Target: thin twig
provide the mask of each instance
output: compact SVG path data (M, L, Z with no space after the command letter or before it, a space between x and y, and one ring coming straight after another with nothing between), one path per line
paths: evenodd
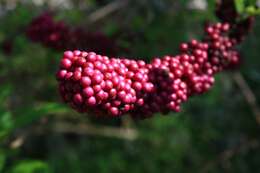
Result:
M118 127L98 126L82 123L78 124L74 124L66 122L55 122L57 123L53 123L49 126L46 125L42 126L33 127L28 130L25 131L17 136L14 140L10 142L10 148L17 148L21 147L29 136L34 135L40 135L48 133L61 133L66 134L70 133L78 135L89 135L107 137L116 138L124 140L132 141L137 139L138 135L138 134L137 130L126 127L122 128Z
M11 141L10 145L9 145L11 149L15 149L21 147L23 144L28 135L28 134L25 133L20 135L19 136L12 141Z
M129 0L118 0L116 1L115 1L111 3L110 3L103 7L97 10L91 14L90 14L88 18L91 23L92 21L92 23L97 21L111 13L123 7L128 4Z
M136 130L128 128L122 128L103 126L95 126L88 124L80 123L82 124L74 124L63 122L59 122L52 125L52 128L49 129L50 131L58 133L72 133L80 135L94 135L108 137L112 137L127 140L135 140L138 136L138 134ZM40 132L43 130L41 129L40 128L38 132Z
M258 148L260 144L259 141L254 139L254 140L249 141L241 143L239 146L229 149L226 150L219 154L216 159L212 160L205 164L205 165L201 171L203 173L209 172L215 165L222 164L226 164L228 160L229 160L237 154L254 149Z
M31 131L32 134L43 134L47 132L60 133L72 133L78 135L89 135L100 136L116 138L128 140L135 140L138 136L138 132L134 129L127 127L113 127L109 126L93 125L85 123L79 123L75 124L66 122L55 122L50 125L48 125L40 126L36 127L32 130Z
M233 74L233 78L235 82L236 82L245 98L253 113L255 117L257 123L260 125L260 110L258 106L256 97L251 89L244 78L241 73L237 72Z
M130 128L132 124L132 118L129 116L123 116L122 119L122 127L126 128Z

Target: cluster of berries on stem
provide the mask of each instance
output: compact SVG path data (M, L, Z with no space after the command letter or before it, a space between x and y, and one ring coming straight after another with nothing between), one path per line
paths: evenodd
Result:
M217 4L215 13L221 22L225 22L230 23L232 30L233 31L229 33L229 36L235 39L239 42L241 42L251 29L252 29L254 21L254 17L252 16L250 16L245 19L243 19L239 13L237 11L235 3L235 0L217 0Z
M44 46L58 50L64 51L68 49L81 49L94 51L109 55L115 55L119 49L114 39L110 38L101 32L96 32L86 31L80 27L71 27L67 25L62 21L55 21L51 12L46 12L33 19L29 25L26 29L26 34L28 38L34 42L42 43Z
M119 58L111 58L91 52L79 51L66 51L61 61L59 70L57 73L57 78L59 82L59 90L63 100L76 110L80 112L86 112L103 117L117 117L128 114L137 119L150 117L155 113L160 112L166 114L170 111L179 112L181 109L181 104L189 99L188 98L196 94L201 94L209 90L214 83L214 75L219 72L237 65L240 59L239 54L234 48L240 40L230 36L234 29L229 23L218 23L213 25L209 25L205 27L205 36L202 41L194 40L180 45L180 54L175 56L165 56L161 58L154 58L151 63L147 63L141 60L131 60L123 57Z

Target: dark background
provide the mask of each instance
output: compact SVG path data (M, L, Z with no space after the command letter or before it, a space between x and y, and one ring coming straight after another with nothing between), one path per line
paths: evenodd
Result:
M207 21L216 21L214 14L215 1L193 0L133 0L129 1L95 0L37 0L27 1L9 0L0 0L0 40L1 44L0 57L0 173L44 173L129 172L133 173L146 172L210 172L214 173L223 172L246 173L260 172L260 112L258 106L260 91L260 20L257 18L252 32L239 47L242 57L242 62L240 68L234 71L228 71L217 75L216 83L211 91L203 95L194 97L184 104L181 113L171 113L167 116L157 114L152 118L141 121L134 121L127 116L119 119L98 119L85 115L79 114L62 104L58 93L55 75L63 51L59 51L31 41L25 36L24 31L32 19L49 9L53 12L56 20L62 20L71 27L80 27L89 32L100 31L110 38L114 39L120 48L115 55L139 58L149 61L152 57L178 53L179 44L192 38L201 38L203 31L203 24Z

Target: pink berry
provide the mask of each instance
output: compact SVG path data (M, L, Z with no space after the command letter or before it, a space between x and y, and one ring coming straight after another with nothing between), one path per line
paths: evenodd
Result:
M62 79L66 76L67 72L67 70L62 70L58 71L56 75L57 79Z
M72 63L69 59L65 58L61 60L61 67L65 68L66 69L70 68L72 64Z
M64 54L64 58L72 59L74 56L74 55L72 51L65 51Z
M118 108L114 107L111 107L109 110L112 115L112 116L116 116L120 113L119 112Z
M85 76L84 75L81 79L81 83L83 87L86 87L91 85L91 79L89 77Z
M84 89L83 88L83 92L84 96L89 97L90 97L94 95L94 89L93 91L92 87L88 87Z
M75 71L73 75L73 79L76 81L81 79L81 72L77 71Z
M91 106L95 106L96 102L96 98L92 96L93 97L88 98L87 101L87 105Z
M83 98L82 98L81 94L78 93L74 95L74 99L73 97L75 103L77 104L81 104L83 102Z
M103 79L101 75L97 74L95 74L92 78L93 82L96 84L100 84L101 83Z
M133 84L133 88L139 91L140 90L142 89L142 84L139 82L134 82Z

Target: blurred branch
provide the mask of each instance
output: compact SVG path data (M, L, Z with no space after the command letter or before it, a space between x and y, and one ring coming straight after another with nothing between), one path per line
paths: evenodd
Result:
M248 152L250 150L258 148L260 144L258 140L254 139L254 140L243 142L238 146L230 149L228 149L219 154L216 159L213 160L206 163L202 170L199 172L205 173L210 171L215 165L222 164L224 165L228 163L226 162L236 155L243 152Z
M94 135L107 137L111 137L128 140L134 140L136 139L138 135L137 131L129 128L120 128L104 126L95 126L88 124L74 124L63 122L57 122L59 123L55 123L50 130L53 132L60 133L72 133L80 135Z
M233 77L234 81L236 82L245 98L253 113L255 117L257 123L260 125L260 110L257 104L257 100L256 97L251 89L244 78L241 73L237 72L233 74Z
M23 144L28 136L33 135L40 135L48 133L63 133L65 134L70 133L78 135L88 135L99 136L115 138L132 141L133 140L137 139L138 135L138 132L134 129L127 127L120 128L120 127L97 126L92 125L83 123L78 124L74 124L66 122L55 122L57 123L53 123L49 126L45 124L41 126L34 127L27 130L17 136L14 140L10 142L10 148L18 148L23 145Z
M102 18L115 11L118 9L122 8L123 7L128 4L129 0L117 0L110 3L103 7L97 10L91 14L89 16L89 21L92 22L96 22L96 21L101 19Z
M25 134L22 134L12 141L9 146L10 146L10 148L14 149L18 148L23 145L24 142L28 135L29 134L23 133Z
M129 116L123 116L122 119L122 127L125 128L130 128L132 124L132 118Z

